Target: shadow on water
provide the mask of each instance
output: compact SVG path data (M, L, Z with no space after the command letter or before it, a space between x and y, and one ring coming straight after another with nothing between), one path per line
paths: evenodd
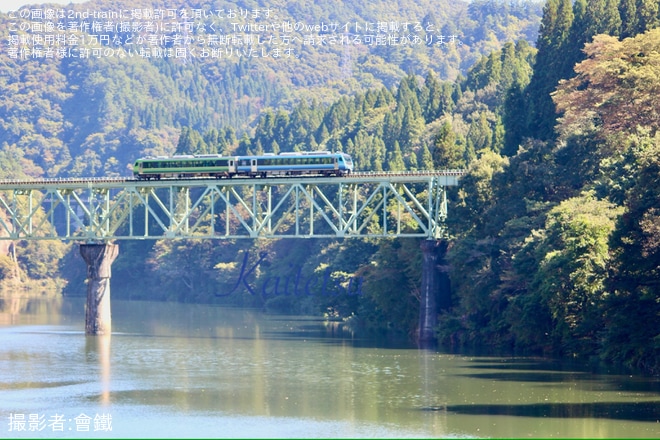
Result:
M570 383L576 386L593 390L595 386L603 391L614 391L646 394L651 395L660 395L660 378L655 379L641 376L635 378L618 372L614 374L609 374L589 366L566 361L562 362L549 359L517 359L499 360L495 362L491 359L473 359L467 369L492 370L498 370L460 375L470 378L494 381L547 383L551 384ZM656 410L660 414L660 407Z
M281 330L268 330L261 333L262 338L277 340L313 340L324 344L350 346L356 348L408 349L417 348L406 336L361 331L356 333L342 322L317 319L292 319L288 317L280 321L293 324L289 327ZM281 320L269 318L269 321L279 321Z
M508 416L547 418L596 418L620 420L660 423L660 401L650 401L648 402L605 402L583 403L561 403L513 404L487 404L451 405L440 407L427 407L421 409L424 411L445 411L449 413L468 415Z
M355 348L403 349L416 349L417 347L409 341L403 339L387 337L388 336L378 337L376 336L363 338L349 337L329 336L318 332L313 332L297 330L283 332L275 331L263 332L262 336L264 339L279 340L312 340L316 342L329 345L348 346Z

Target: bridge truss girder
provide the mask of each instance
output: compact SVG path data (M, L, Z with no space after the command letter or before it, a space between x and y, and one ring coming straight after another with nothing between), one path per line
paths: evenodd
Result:
M457 185L458 174L407 173L377 177L246 179L145 181L100 179L76 182L54 181L0 185L0 240L71 240L93 242L127 239L193 239L353 237L423 237L436 240L445 234L444 224L447 214L446 187Z

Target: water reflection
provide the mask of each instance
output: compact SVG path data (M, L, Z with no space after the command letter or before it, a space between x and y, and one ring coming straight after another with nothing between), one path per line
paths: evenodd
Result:
M104 407L108 407L110 403L111 369L111 354L110 350L111 344L111 334L105 335L93 336L85 335L85 351L86 357L93 368L97 366L99 373L99 384L101 389L100 394L100 402Z
M0 325L18 325L30 323L37 324L52 322L60 316L63 301L63 297L59 295L50 296L46 297L41 294L31 294L20 292L0 295Z
M495 358L441 353L354 333L339 323L307 318L262 315L259 311L228 309L200 305L113 301L113 336L84 336L84 299L65 299L58 307L22 304L10 320L14 306L0 310L0 413L46 414L54 409L74 418L79 414L112 413L115 437L473 437L657 437L660 393L656 379L595 373L575 365L525 358Z

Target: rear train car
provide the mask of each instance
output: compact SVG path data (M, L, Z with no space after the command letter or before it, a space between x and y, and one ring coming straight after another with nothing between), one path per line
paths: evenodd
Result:
M343 176L351 173L353 169L352 159L349 155L342 153L332 153L325 151L315 152L283 153L278 155L270 154L255 156L237 156L236 173L240 175L258 177L293 176L315 175L320 176Z

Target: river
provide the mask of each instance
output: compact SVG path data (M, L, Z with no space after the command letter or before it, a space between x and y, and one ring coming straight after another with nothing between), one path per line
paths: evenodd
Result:
M660 438L660 382L657 378L593 371L577 365L536 358L507 358L450 354L360 337L335 323L312 318L266 315L259 311L186 304L112 300L113 334L109 337L89 337L84 335L84 302L83 298L0 298L0 437L84 438L213 437L386 437L409 438L413 437Z

